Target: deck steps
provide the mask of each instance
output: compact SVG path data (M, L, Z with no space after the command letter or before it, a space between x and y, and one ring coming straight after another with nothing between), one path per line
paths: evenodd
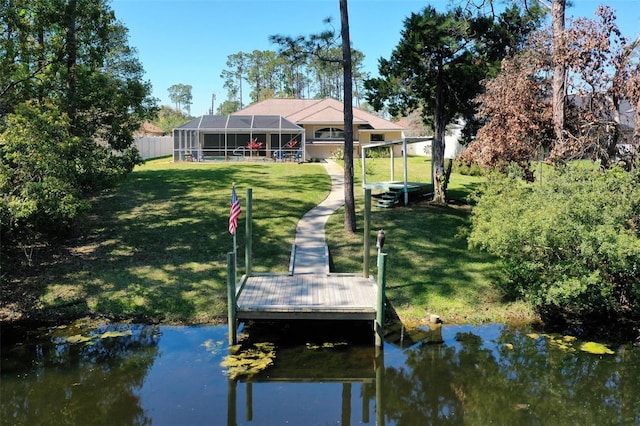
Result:
M382 208L392 208L400 202L403 193L402 190L396 189L390 189L380 196L377 200L375 207Z

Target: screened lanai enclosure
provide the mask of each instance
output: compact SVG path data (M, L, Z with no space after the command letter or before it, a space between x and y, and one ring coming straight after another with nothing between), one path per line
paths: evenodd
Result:
M238 160L246 160L305 161L305 132L303 128L278 115L203 115L173 130L174 144L173 161L192 161L215 160L227 161Z

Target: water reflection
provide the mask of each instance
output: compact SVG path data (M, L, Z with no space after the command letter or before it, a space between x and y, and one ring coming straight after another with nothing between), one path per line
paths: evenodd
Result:
M640 350L627 346L619 347L615 355L598 356L578 351L578 342L561 344L562 340L559 336L537 335L499 326L482 327L445 327L445 345L419 344L406 350L402 366L386 366L384 389L385 417L394 424L506 424L601 425L605 424L628 425L640 425L640 396L636 390L640 380Z
M309 324L302 326L283 323L251 326L246 341L268 341L276 344L275 364L253 376L229 380L220 364L229 352L225 327L175 327L107 324L87 329L77 326L15 333L2 327L2 346L0 415L3 425L61 424L176 425L256 425L293 424L297 425L358 424L415 425L464 424L640 425L640 349L629 345L613 347L614 355L594 355L580 351L580 342L497 325L476 327L446 325L441 329L442 343L437 343L427 328L413 334L402 330L377 353L371 342L370 324L360 328L336 324Z
M25 330L3 330L2 337L1 415L3 425L15 424L19 425L106 424L129 424L144 425L151 424L151 419L141 406L139 392L158 352L158 328L153 326L132 326L110 325L98 327L89 332L77 326L30 332L25 331L26 335L15 335ZM84 333L86 340L80 344L70 344L74 337ZM108 332L117 337L100 337Z
M274 343L278 349L272 366L255 374L240 377L236 380L229 380L229 402L228 425L243 424L239 415L238 397L244 397L245 412L244 420L251 422L257 419L258 424L339 424L344 425L369 423L376 418L376 424L383 424L381 390L384 372L384 352L372 344L371 324L367 322L359 323L329 322L321 321L298 323L276 322L255 323L251 325L242 339L244 348L265 340ZM284 389L295 394L294 398L284 397L273 398L274 394ZM237 395L240 390L245 395ZM258 390L261 396L255 395Z

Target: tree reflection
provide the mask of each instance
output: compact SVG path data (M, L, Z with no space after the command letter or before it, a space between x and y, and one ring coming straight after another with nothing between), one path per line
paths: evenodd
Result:
M504 327L496 341L484 341L480 336L470 333L458 333L454 342L438 345L421 344L405 351L407 361L403 367L386 367L385 372L384 414L387 420L400 425L445 424L622 424L640 424L640 395L635 388L640 381L640 351L629 346L618 347L615 355L601 356L580 352L578 343L563 341L561 336L532 336Z
M148 425L152 423L141 407L139 393L146 375L158 354L157 346L159 335L158 326L107 325L83 334L91 340L71 344L66 338L80 331L72 327L52 333L41 332L39 338L29 338L24 344L12 345L10 354L3 352L3 361L11 359L11 363L2 363L2 399L1 408L2 424L39 424L43 425L92 424ZM117 337L99 338L106 331L113 332Z

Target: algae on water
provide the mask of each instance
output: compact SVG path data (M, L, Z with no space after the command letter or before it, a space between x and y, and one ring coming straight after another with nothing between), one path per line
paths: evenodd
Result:
M226 356L220 365L226 368L225 374L232 379L237 379L241 377L245 377L249 378L257 374L272 365L275 358L275 345L272 343L265 342L261 343L256 343L245 349L237 351Z

